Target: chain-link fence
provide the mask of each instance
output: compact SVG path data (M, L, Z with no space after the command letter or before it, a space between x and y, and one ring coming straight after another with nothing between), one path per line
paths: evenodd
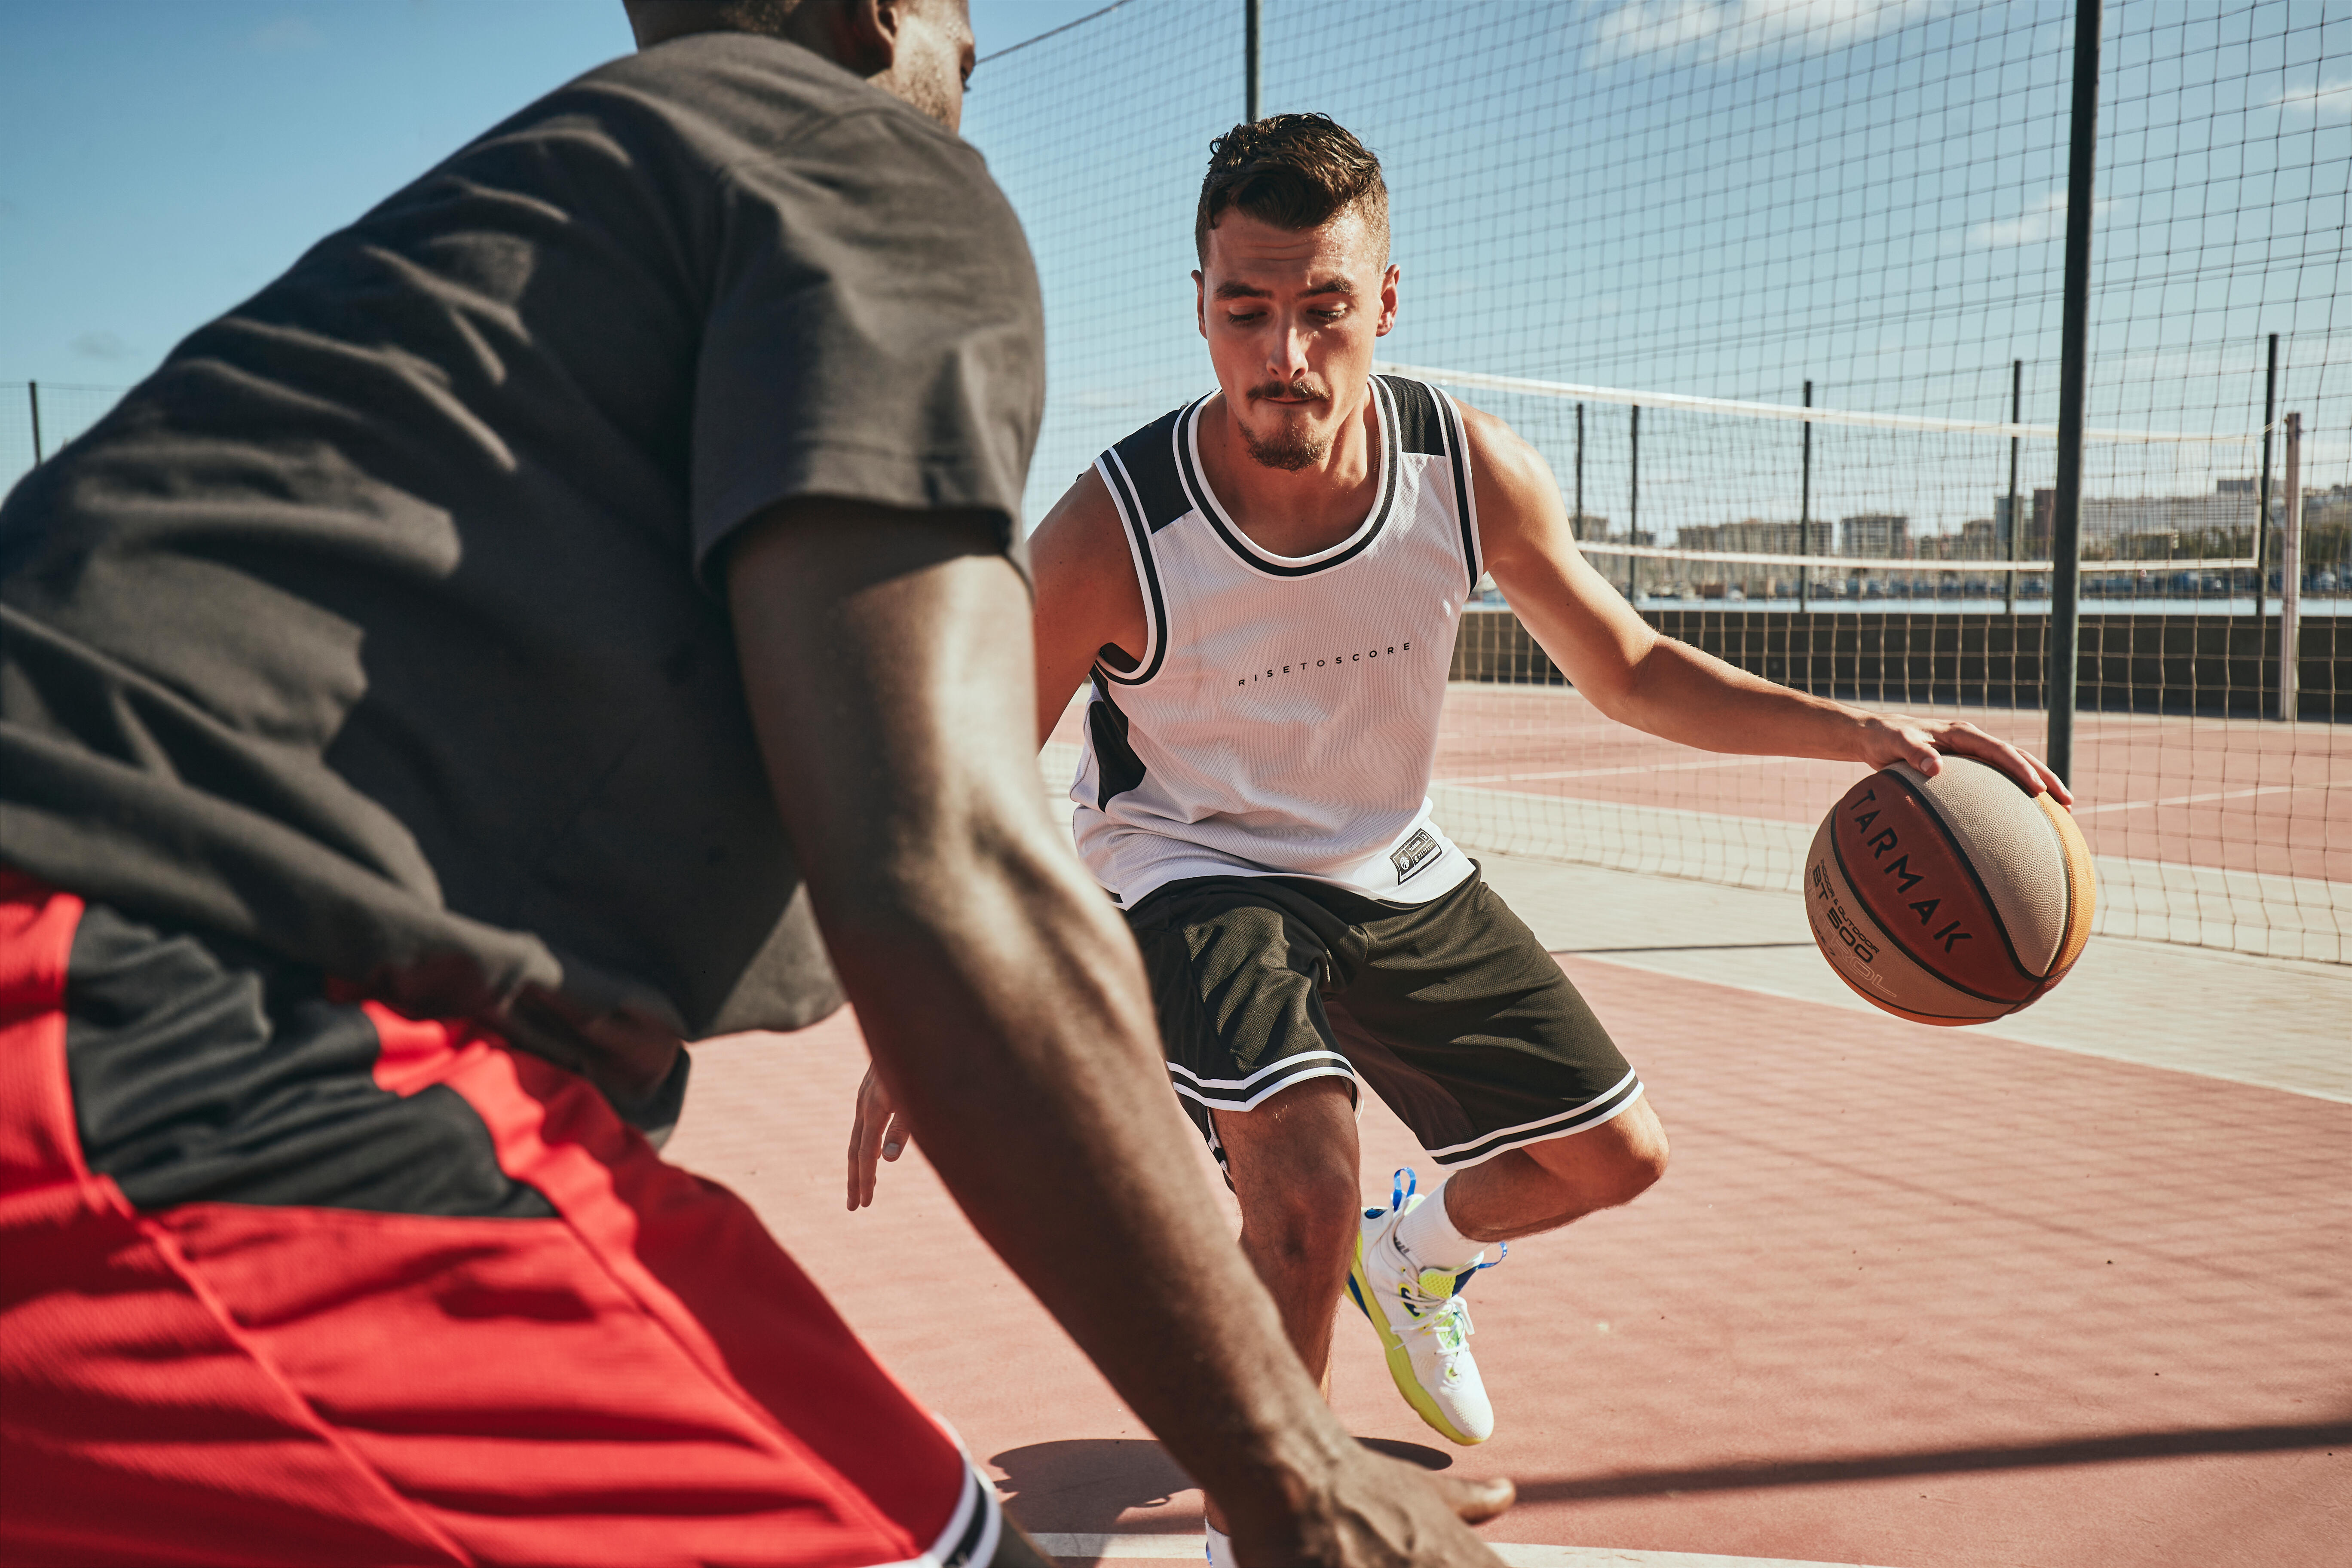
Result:
M2352 6L2272 0L2200 7L2122 0L2103 8L2088 200L2072 203L2077 7L1972 0L1744 5L1716 0L1466 6L1264 0L1263 111L1325 110L1378 152L1388 173L1403 307L1384 353L1512 421L1549 459L1597 562L1656 624L1777 679L1884 705L1960 710L2032 746L2064 745L2105 882L2104 930L2285 956L2352 960L2352 340L2340 309L2352 144ZM1098 448L1211 384L1192 315L1191 216L1210 141L1244 115L1245 0L1134 0L981 67L965 127L1022 211L1045 280L1052 383L1029 510L1039 516ZM1455 836L1486 847L1767 887L1792 887L1807 834L1843 783L1833 767L1685 754L1598 721L1493 598L1466 615L1436 793ZM2088 224L2079 480L2070 499L2059 477L2069 221ZM2072 634L2080 647L2058 737L2049 699ZM2070 532L2084 568L2056 616L2058 562Z

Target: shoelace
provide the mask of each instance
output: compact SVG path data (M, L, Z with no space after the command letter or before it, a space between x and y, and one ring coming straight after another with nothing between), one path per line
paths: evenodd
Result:
M1402 1291L1413 1314L1410 1321L1399 1328L1399 1334L1419 1333L1434 1339L1442 1352L1450 1356L1465 1351L1468 1336L1475 1331L1468 1307L1459 1296L1433 1297L1413 1286L1407 1286Z
M1463 1352L1475 1328L1468 1308L1459 1293L1471 1276L1496 1266L1507 1257L1507 1243L1498 1244L1496 1258L1454 1274L1453 1291L1439 1296L1422 1289L1419 1273L1410 1273L1399 1294L1404 1297L1411 1320L1398 1331L1432 1336L1444 1354L1450 1356ZM1408 1166L1392 1172L1391 1198L1387 1213L1397 1214L1417 1193L1417 1172Z
M1394 1215L1417 1193L1417 1172L1407 1166L1392 1173L1391 1196L1387 1214ZM1508 1244L1497 1243L1497 1253L1494 1259L1478 1263L1455 1274L1454 1293L1458 1294L1475 1274L1497 1267L1508 1258ZM1381 1211L1367 1209L1366 1217L1378 1217Z

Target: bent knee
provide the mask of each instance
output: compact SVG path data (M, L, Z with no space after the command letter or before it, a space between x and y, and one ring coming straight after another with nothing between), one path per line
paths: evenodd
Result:
M1296 1173L1279 1186L1253 1193L1242 1204L1244 1228L1259 1245L1298 1261L1318 1261L1352 1255L1360 1199L1354 1172L1332 1169Z
M1670 1159L1670 1144L1662 1123L1645 1101L1640 1101L1606 1126L1614 1132L1608 1158L1602 1162L1600 1173L1604 1188L1603 1207L1627 1204L1654 1185L1664 1173Z

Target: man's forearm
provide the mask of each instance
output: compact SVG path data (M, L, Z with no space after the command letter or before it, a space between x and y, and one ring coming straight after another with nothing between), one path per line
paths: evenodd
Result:
M1753 676L1685 643L1661 636L1634 668L1633 679L1611 716L1662 738L1718 752L1848 760L1862 757L1872 714Z
M977 1229L1026 1282L1183 1465L1236 1519L1274 1517L1297 1500L1285 1493L1334 1465L1348 1442L1286 1343L1272 1306L1231 1241L1164 1080L1139 965L1118 921L1054 846L1034 846L1017 824L944 833L923 874L878 884L829 912L828 940L880 1072L930 1160Z
M1029 736L1036 701L1025 594L984 520L930 519L820 501L747 532L728 570L750 709L825 937L886 1085L965 1213L1185 1466L1273 1542L1349 1443L1286 1344L1270 1302L1227 1234L1167 1083L1139 960L1118 918L1057 837L1045 810Z

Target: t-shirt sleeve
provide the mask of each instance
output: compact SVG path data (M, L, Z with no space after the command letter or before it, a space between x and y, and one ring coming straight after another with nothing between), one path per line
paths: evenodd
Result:
M1015 216L973 150L904 113L880 110L843 117L795 139L775 156L734 167L722 212L716 277L698 372L692 440L692 539L696 571L706 574L717 546L761 509L796 495L825 495L915 510L985 509L1004 519L1006 547L1019 556L1021 496L1044 405L1043 317L1034 268Z

